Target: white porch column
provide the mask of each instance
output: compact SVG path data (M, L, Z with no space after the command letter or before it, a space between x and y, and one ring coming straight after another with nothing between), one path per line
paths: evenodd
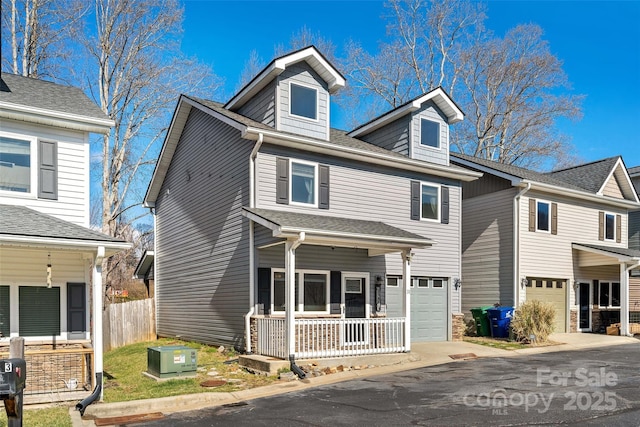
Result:
M408 353L411 349L411 310L410 301L411 293L410 295L411 273L411 253L410 250L401 252L403 263L403 290L405 296L403 300L403 315L405 319L404 331L405 341L405 348Z
M94 373L97 382L97 374L103 374L103 290L102 271L102 264L105 254L105 247L99 246L97 252L92 275L93 289L92 295L93 297L93 328L92 332L93 336L94 364ZM101 390L100 400L103 400L103 393Z
M297 302L295 299L295 269L296 265L295 258L295 250L301 245L305 238L305 233L301 232L297 240L293 241L289 240L285 243L285 318L287 338L286 341L287 350L289 358L295 354L295 309Z
M629 271L626 266L626 263L622 262L620 264L620 324L621 322L620 335L625 336L629 335Z

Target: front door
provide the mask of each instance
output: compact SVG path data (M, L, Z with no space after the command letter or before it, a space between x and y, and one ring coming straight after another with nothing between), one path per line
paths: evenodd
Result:
M587 331L591 329L590 312L590 283L579 283L578 286L577 294L579 310L579 329L583 331Z
M366 303L367 285L367 275L359 274L347 274L343 275L343 287L344 305L345 309L344 316L347 319L363 319L367 317ZM368 330L365 326L365 322L352 321L346 320L343 330L343 341L345 345L363 344L368 342Z
M67 283L67 290L68 334L68 339L85 339L86 323L86 285L83 283Z

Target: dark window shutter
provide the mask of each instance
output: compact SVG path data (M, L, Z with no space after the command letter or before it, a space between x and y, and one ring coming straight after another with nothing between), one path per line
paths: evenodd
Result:
M441 204L441 224L449 224L450 206L449 199L449 195L450 191L449 187L442 186L441 189L441 195L442 199Z
M557 235L558 217L558 208L557 203L552 203L551 206L551 234L556 235Z
M60 308L60 287L55 287L49 288L42 286L19 286L19 332L20 336L46 336L48 337L60 335L60 321L61 317Z
M621 243L622 233L622 219L621 215L616 215L616 241L617 243Z
M56 142L44 141L39 141L39 152L38 185L38 197L40 198L57 200L57 146Z
M342 292L341 271L331 271L330 276L330 314L340 314L340 307L342 296Z
M601 241L605 240L604 239L604 222L605 216L604 212L600 211L599 214L599 226L598 239Z
M319 209L329 209L330 177L329 166L325 165L319 165Z
M416 181L411 181L411 220L420 220L421 214L421 187L420 182Z
M288 159L284 158L276 158L276 202L279 204L289 204L289 197L288 193L289 189L289 163Z
M271 268L258 268L258 290L257 294L258 300L258 304L262 306L262 313L257 314L270 314L271 298Z
M0 286L0 337L10 337L10 286Z
M529 231L531 232L535 232L536 228L536 200L534 199L529 199Z

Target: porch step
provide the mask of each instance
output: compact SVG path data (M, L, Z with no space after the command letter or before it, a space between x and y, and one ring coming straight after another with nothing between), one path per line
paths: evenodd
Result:
M289 368L289 362L284 360L272 357L259 355L240 355L238 359L239 366L244 368L253 373L261 375L272 376L277 375L279 369Z

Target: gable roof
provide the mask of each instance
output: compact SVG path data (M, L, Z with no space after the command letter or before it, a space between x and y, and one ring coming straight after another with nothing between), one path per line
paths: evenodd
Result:
M114 122L107 117L101 109L78 88L2 72L0 82L0 117L32 122L100 133L108 133Z
M139 279L145 279L154 265L154 251L147 250L140 259L138 264L134 272L134 278Z
M464 114L462 111L449 96L443 88L438 87L409 101L404 104L373 119L361 125L348 133L348 135L353 137L362 136L367 134L394 121L403 116L420 109L425 102L432 100L446 116L450 124L452 124L463 120Z
M334 93L339 89L345 86L346 81L343 75L312 45L274 59L257 75L235 95L226 103L225 108L230 109L235 109L239 108L256 94L277 76L283 73L288 66L303 61L307 62L314 70L327 84L330 93Z
M592 199L596 198L600 201L616 204L622 204L626 207L636 207L640 201L633 190L632 184L621 157L617 156L557 171L546 173L541 173L528 169L520 167L458 153L450 152L450 158L451 162L492 174L508 180L515 186L522 186L528 184L533 184L547 191L586 196ZM625 199L619 199L603 195L603 189L614 175L620 183Z
M11 242L16 243L88 247L103 246L114 249L130 249L130 244L122 240L107 235L37 211L26 207L0 204L0 243Z

